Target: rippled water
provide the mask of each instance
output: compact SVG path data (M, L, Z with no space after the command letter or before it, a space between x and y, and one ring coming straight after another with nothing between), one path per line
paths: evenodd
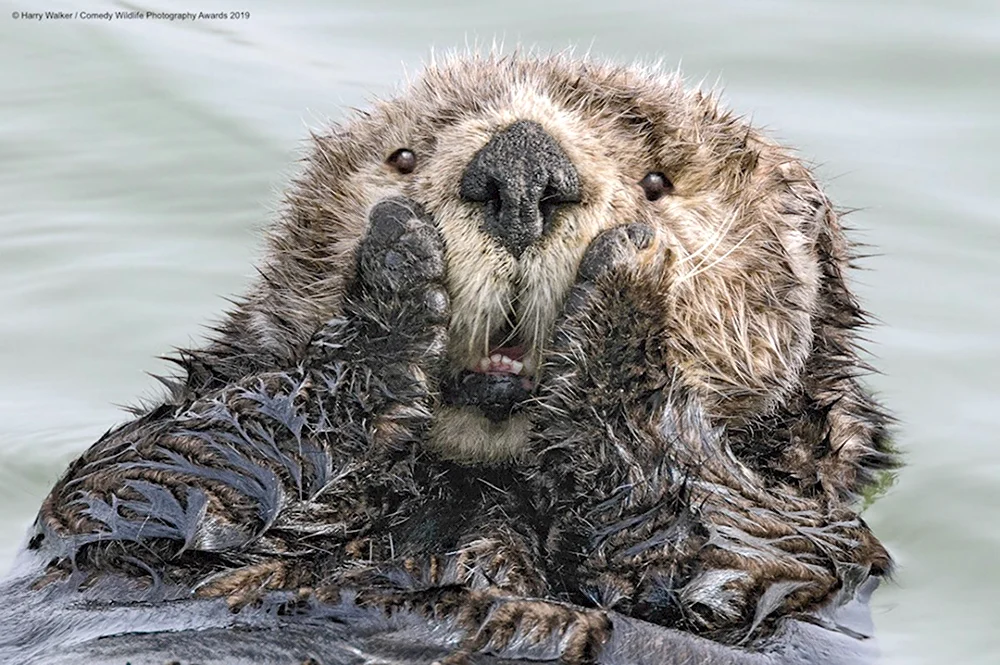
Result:
M520 0L479 6L442 2L299 3L281 8L261 2L137 5L96 1L36 7L18 1L0 14L0 405L0 560L9 562L41 498L70 460L124 415L116 406L156 392L144 371L166 371L157 355L198 341L205 325L226 306L221 296L240 292L250 279L261 226L270 218L307 130L392 87L432 52L500 39L550 50L571 46L617 60L661 58L694 79L723 83L729 103L812 160L839 205L861 209L850 217L857 236L879 252L856 277L860 291L883 325L872 331L870 347L883 374L870 380L899 416L899 442L908 463L895 487L865 515L901 563L896 582L877 593L875 616L889 663L1000 662L1000 573L994 565L1000 544L1000 450L993 436L1000 425L1000 281L997 171L1000 51L1000 12L995 0L920 2L746 0L539 3ZM11 11L99 11L133 10L250 11L249 20L204 21L13 20Z

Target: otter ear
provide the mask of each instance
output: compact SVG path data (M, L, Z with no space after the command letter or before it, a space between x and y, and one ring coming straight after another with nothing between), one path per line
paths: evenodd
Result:
M861 384L860 376L876 371L859 356L859 332L871 322L851 291L845 275L856 255L842 228L839 217L828 200L816 187L809 198L813 208L815 251L819 261L820 277L817 305L812 317L812 349L803 369L800 411L795 415L799 425L793 428L792 446L808 444L808 452L815 465L815 480L824 494L841 501L854 499L871 487L879 479L877 473L897 466L888 429L892 419Z

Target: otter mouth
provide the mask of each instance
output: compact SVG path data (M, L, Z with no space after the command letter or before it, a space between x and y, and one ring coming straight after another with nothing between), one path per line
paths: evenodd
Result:
M490 345L489 351L471 366L460 371L442 384L442 397L445 403L456 406L476 406L491 422L501 422L519 410L522 404L530 397L535 385L533 364L527 347L509 331L495 336Z

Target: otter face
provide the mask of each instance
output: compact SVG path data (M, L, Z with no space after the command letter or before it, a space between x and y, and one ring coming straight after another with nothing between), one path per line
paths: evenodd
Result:
M447 457L481 461L509 459L523 449L529 425L517 410L543 376L547 342L587 246L601 231L635 221L653 226L669 273L663 294L669 356L679 379L698 393L714 417L738 424L770 410L796 389L814 337L813 318L820 306L821 267L825 260L838 271L839 234L825 198L803 166L701 92L685 90L678 76L559 58L536 60L484 56L434 65L396 99L385 101L328 135L317 136L306 172L290 195L288 220L275 234L275 252L292 254L302 264L286 271L301 281L275 310L314 311L317 320L333 311L344 276L329 274L357 242L371 206L388 196L403 195L422 204L438 224L446 246L447 286L452 302L448 371L442 382L442 402L432 428L432 444ZM821 250L821 236L832 237L833 250Z

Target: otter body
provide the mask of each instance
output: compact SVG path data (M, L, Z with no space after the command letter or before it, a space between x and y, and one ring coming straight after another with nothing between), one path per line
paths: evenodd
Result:
M857 643L871 633L842 618L889 568L890 559L853 504L877 471L892 464L882 409L859 386L854 336L866 320L843 278L851 256L834 210L803 165L701 93L686 91L675 76L564 59L490 58L456 59L431 68L404 94L315 139L306 170L290 193L258 285L224 321L212 343L180 354L183 373L163 402L108 433L71 466L42 506L26 552L20 593L172 607L228 607L253 625L363 650L364 635L417 626L437 659L545 658L571 663L626 662L630 640L662 640L662 658L713 658L725 662L799 662L814 629ZM324 619L338 627L320 640L314 624ZM841 662L854 662L864 650L844 648ZM169 621L156 631L185 631Z

